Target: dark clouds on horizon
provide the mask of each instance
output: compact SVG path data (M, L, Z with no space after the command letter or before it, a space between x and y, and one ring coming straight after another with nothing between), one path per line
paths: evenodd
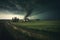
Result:
M29 15L33 15L32 14L34 15L43 14L42 16L44 16L45 15L48 20L49 18L52 19L60 19L60 1L58 0L0 0L0 10L7 10L12 11L25 12L27 10L28 10L26 5L29 5L28 3L30 3L30 7L28 8L31 9L32 8L33 9L31 13L33 13ZM34 13L35 12L37 13Z

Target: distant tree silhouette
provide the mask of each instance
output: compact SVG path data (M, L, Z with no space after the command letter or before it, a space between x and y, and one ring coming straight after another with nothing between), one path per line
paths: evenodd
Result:
M19 18L15 17L13 18L12 19L13 22L18 22L19 20Z

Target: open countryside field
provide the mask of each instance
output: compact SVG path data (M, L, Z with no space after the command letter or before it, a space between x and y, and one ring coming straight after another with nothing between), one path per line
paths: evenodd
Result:
M46 21L42 20L41 22L41 20L39 21L33 20L35 21L32 20L27 22L21 21L17 22L7 21L3 20L3 22L1 19L0 23L1 27L0 30L2 33L2 40L4 38L8 39L9 40L60 40L60 21L53 21L53 20L51 21L47 20L49 21L44 20ZM3 31L4 32L2 32L2 31ZM4 36L4 34L5 34L5 35ZM5 40L6 39L4 39L4 40Z
M16 30L23 34L24 34L24 35L27 39L25 40L59 40L60 38L59 39L60 35L60 21L54 21L56 20L49 21L51 20L46 21L45 19L45 21L43 20L41 21L30 21L26 22L22 21L16 22L10 22L11 25L15 25L13 26L13 30ZM21 35L17 32L16 36L18 34L19 35ZM12 29L12 28L11 27L11 29ZM14 34L14 33L13 32L13 34Z
M24 21L20 22L22 21L16 22L11 22L12 24L18 27L23 27L24 28L31 29L42 30L53 31L58 32L56 31L60 31L59 27L60 29L60 21L55 20L49 21L51 20L45 21L47 20L43 21L45 20L41 21L34 21L22 22Z

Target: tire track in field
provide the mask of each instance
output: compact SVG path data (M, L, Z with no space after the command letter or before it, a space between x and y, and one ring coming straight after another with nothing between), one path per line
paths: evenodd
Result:
M15 31L13 27L10 23L6 22L5 27L6 25L6 28L13 37L17 40L25 40L26 38L20 34L20 36L16 31L16 29Z
M32 32L32 31L21 28L17 28L17 27L7 22L8 25L14 29L18 31L22 32L22 34L29 35L27 36L32 37L44 40L48 40L48 38L49 40L48 35L45 35L37 33ZM15 36L16 38L16 35Z

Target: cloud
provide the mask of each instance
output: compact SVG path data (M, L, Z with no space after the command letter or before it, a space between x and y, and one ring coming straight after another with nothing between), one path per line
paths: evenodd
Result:
M50 16L50 14L54 16L51 17L54 17L56 15L58 17L57 15L60 14L60 1L58 0L1 0L0 3L0 10L7 10L11 12L15 12L13 13L12 14L16 13L14 14L22 14L23 15L28 14L28 16L31 15L31 16L41 14L45 15L44 14L48 15L46 13L47 11ZM33 9L33 10L32 11L32 9Z

